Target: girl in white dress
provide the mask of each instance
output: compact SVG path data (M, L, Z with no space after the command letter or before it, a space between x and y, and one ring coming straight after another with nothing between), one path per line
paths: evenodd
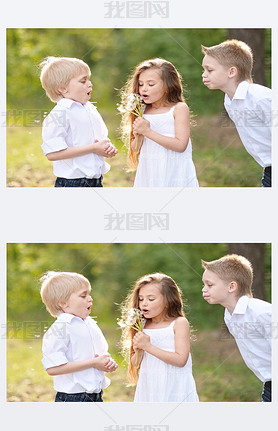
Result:
M122 127L128 138L129 147L128 162L130 167L137 170L135 178L134 187L199 187L194 164L192 160L192 146L190 138L190 118L189 109L183 98L183 91L181 77L173 64L163 59L156 58L142 62L136 68L132 77L127 83L123 92L123 101L131 94L139 93L145 105L143 117L134 115L134 111L126 112L123 117Z
M123 335L123 342L129 357L129 377L137 383L134 402L195 402L199 401L192 372L192 361L190 351L190 330L188 321L184 315L181 292L173 279L165 274L156 273L143 276L136 283L127 298L124 309L126 313L132 308L139 308L143 314L145 321L143 332L137 332L130 326L126 326Z

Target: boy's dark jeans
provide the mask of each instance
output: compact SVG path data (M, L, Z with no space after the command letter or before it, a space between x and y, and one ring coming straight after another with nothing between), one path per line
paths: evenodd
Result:
M269 167L264 168L262 182L262 187L271 187L271 166L267 166Z
M271 381L267 381L269 382L265 382L264 384L262 396L262 402L271 402L272 400L272 396Z
M103 177L101 176L100 178L96 179L95 178L91 179L85 178L69 179L58 177L57 178L55 182L55 187L103 187L102 182Z
M103 402L102 395L103 391L99 392L101 393L87 393L85 392L81 393L69 394L61 392L57 392L55 399L55 402Z

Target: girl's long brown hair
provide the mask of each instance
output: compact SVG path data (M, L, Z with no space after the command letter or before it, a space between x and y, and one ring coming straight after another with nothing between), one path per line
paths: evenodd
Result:
M165 301L165 319L170 320L181 316L184 317L182 294L180 289L171 277L162 273L152 273L141 277L136 281L133 287L130 291L126 299L122 305L122 315L124 319L131 308L139 308L139 292L142 287L148 284L153 283L158 284ZM136 367L131 362L131 358L134 353L132 340L136 332L133 328L125 327L123 330L121 342L122 346L122 352L129 365L128 368L128 378L131 383L136 383L138 378L136 374Z
M181 76L172 63L161 58L154 58L142 62L136 66L132 74L123 88L121 92L122 103L124 104L130 94L134 93L139 94L139 77L142 72L148 69L155 68L159 70L165 87L165 105L172 105L180 102L184 102L183 91L182 78ZM138 162L135 151L132 150L130 145L134 138L133 133L133 122L137 117L133 114L127 112L123 114L121 125L122 138L128 147L128 165L131 170L135 170L137 168Z

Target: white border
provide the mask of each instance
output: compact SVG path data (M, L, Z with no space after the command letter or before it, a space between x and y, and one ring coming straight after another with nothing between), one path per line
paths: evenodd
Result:
M63 195L53 189L5 189L5 149L2 143L5 135L1 126L0 168L1 227L0 249L1 281L0 302L1 324L5 318L6 285L5 266L5 242L158 242L162 241L169 242L273 242L272 288L274 304L276 299L277 265L274 258L277 254L277 191L275 186L271 190L261 189L208 189L175 191L158 189L154 194L151 190L104 189L101 197L95 193L88 199L88 194L70 192L71 204L65 190ZM169 431L190 427L197 430L230 430L238 426L256 431L274 423L274 412L277 408L277 391L274 387L276 401L270 404L254 403L205 403L180 405L175 411L173 405L149 404L139 405L123 403L105 403L100 407L96 405L59 405L52 403L4 403L6 350L1 339L0 362L0 419L13 431L24 428L46 430L61 427L71 430L90 427L103 431L106 426L113 425L112 416L119 425L134 424L158 424L162 416L171 412L164 423L169 425ZM174 28L214 28L254 27L273 28L273 70L277 71L277 24L274 1L265 0L263 5L259 2L244 2L237 0L225 4L219 0L203 1L187 3L181 0L170 0L170 17L166 20L157 19L143 20L104 19L104 1L69 2L53 0L43 4L33 0L23 2L15 0L6 4L1 14L0 39L1 60L0 81L0 100L1 112L5 112L5 27L102 28L125 27ZM120 213L135 212L158 212L164 207L170 214L170 231L126 231L116 232L104 230L104 216L111 211L111 203ZM274 108L278 113L277 96L277 73L273 73ZM76 220L82 212L82 225L73 227L66 214L70 214ZM273 142L277 142L277 127L273 132ZM277 322L277 303L273 311ZM277 159L276 145L273 149L273 156ZM276 340L273 353L277 359ZM274 377L277 383L277 371L274 367Z

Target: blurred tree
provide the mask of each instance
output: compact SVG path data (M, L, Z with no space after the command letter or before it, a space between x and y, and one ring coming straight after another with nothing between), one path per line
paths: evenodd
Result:
M223 310L221 306L210 307L202 298L201 292L202 286L202 274L201 259L208 260L213 260L227 254L227 244L204 244L200 243L194 244L187 243L169 244L156 243L152 244L139 243L99 244L42 244L36 243L24 244L7 244L7 309L9 321L48 321L52 319L45 309L40 297L39 288L39 279L47 270L80 272L88 278L92 286L92 293L94 300L93 315L99 317L106 325L115 326L116 319L120 314L119 304L121 304L132 284L142 275L153 272L163 272L173 277L182 290L185 303L185 310L191 323L194 328L214 328L222 322ZM270 295L270 244L265 247L265 282L267 295ZM263 266L261 261L258 265L251 260L255 269Z
M266 32L265 29L260 28L254 29L249 28L243 29L236 28L228 30L228 35L230 39L236 39L241 40L246 43L250 46L253 52L254 59L253 72L253 78L254 82L266 86L265 65L265 36Z
M252 263L254 274L253 286L252 290L253 290L254 297L266 300L265 283L265 243L230 243L228 246L228 252L233 253L244 256Z

